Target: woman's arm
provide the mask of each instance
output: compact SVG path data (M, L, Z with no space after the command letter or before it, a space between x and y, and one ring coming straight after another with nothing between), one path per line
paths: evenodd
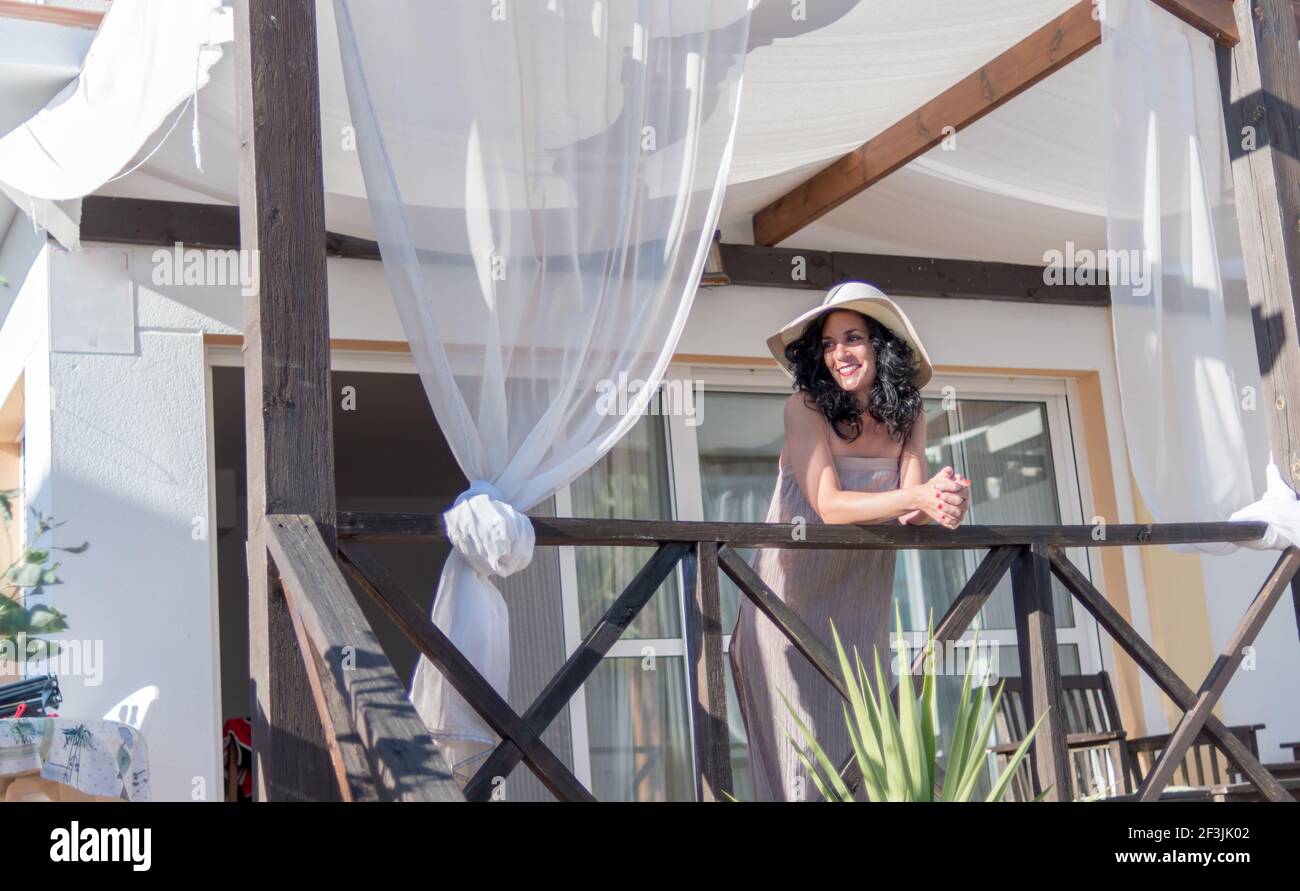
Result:
M920 499L926 490L920 485L904 487L884 492L845 491L841 486L827 439L821 412L804 404L802 393L794 393L787 402L784 410L785 452L802 492L824 523L834 524L883 522L921 508Z
M920 485L929 479L927 460L925 454L927 420L923 409L916 419L902 453L900 464L900 488ZM923 525L930 523L930 518L923 510L917 509L898 517L899 524Z

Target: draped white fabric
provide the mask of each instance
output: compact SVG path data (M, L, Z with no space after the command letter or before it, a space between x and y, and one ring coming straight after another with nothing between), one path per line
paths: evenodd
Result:
M233 14L218 0L168 0L167 4L140 0L118 0L111 5L84 62L82 74L27 123L0 138L0 189L40 227L46 229L68 248L79 248L80 198L98 190L127 167L158 129L168 122L174 129L180 118L171 114L187 100L194 103L212 68L223 56L222 44L233 41ZM193 130L193 152L197 163L199 149L197 123Z
M435 598L433 620L504 696L509 672L507 606L491 580L528 565L534 538L524 512L592 466L635 423L663 376L688 314L720 208L732 152L749 23L750 0L392 0L378 14L370 5L336 0L335 10L346 83L374 226L395 301L435 416L471 486L445 518L454 545ZM411 698L436 737L446 744L463 778L496 738L428 660L420 660Z
M1102 31L1108 260L1117 364L1129 456L1137 486L1157 522L1188 522L1221 519L1262 520L1271 523L1267 538L1247 546L1278 549L1300 541L1300 503L1270 462L1264 499L1256 501L1247 451L1244 406L1250 398L1237 383L1226 327L1224 267L1241 253L1232 202L1232 182L1213 42L1147 0L1106 0ZM1233 544L1173 545L1180 552L1230 553L1238 548Z

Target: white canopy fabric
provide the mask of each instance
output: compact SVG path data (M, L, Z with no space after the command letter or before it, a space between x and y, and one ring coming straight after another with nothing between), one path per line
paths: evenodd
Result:
M0 58L0 134L5 134L22 125L76 77L94 36L89 29L68 27L19 19L0 19L0 46L5 46ZM15 205L0 192L0 241L4 238L17 212Z
M167 4L139 0L117 0L111 6L84 61L80 76L30 120L0 138L0 189L36 222L70 248L79 245L79 199L101 188L128 165L155 132L188 97L192 102L207 81L210 69L222 56L221 45L233 40L233 19L220 0L168 0Z
M789 0L765 0L755 11L746 64L746 92L720 225L728 241L747 241L751 214L834 159L862 143L1071 6L1074 0L908 0L820 0L806 4L807 20L794 20ZM1088 129L1087 116L1099 122L1100 67L1087 55L959 135L957 152L932 151L799 234L790 243L803 247L1036 263L1070 233L1081 246L1104 246L1105 222L1100 128ZM236 204L239 191L233 60L227 56L212 69L212 83L200 93L199 122L204 144L204 171L197 171L184 134L174 134L140 170L99 190L101 194ZM374 239L344 80L331 2L318 0L326 222L331 231ZM1033 188L1001 198L989 213L989 189L1028 184ZM1071 108L1080 108L1085 120L1073 121ZM1039 125L1044 110L1050 125Z

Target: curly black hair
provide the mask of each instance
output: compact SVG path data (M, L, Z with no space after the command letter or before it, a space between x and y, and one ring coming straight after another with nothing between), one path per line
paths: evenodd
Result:
M866 411L877 421L884 424L891 439L902 444L923 411L923 400L914 380L917 364L913 349L890 329L873 318L862 316L866 322L869 342L875 356L876 376L866 403ZM850 442L856 440L863 430L862 415L854 395L841 387L832 377L825 363L822 342L822 330L829 313L825 313L809 322L802 334L784 349L794 377L793 390L804 392L807 405L820 409L840 439Z

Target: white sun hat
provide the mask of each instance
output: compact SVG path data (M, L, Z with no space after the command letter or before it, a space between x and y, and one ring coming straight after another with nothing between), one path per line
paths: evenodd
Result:
M918 367L914 376L914 383L919 389L927 384L933 375L933 368L927 353L914 327L902 309L874 285L853 281L839 284L829 289L822 304L796 317L767 339L769 350L787 375L794 378L785 355L785 347L802 335L809 322L826 313L836 310L852 310L874 319L888 328L900 339L909 344L918 360Z

